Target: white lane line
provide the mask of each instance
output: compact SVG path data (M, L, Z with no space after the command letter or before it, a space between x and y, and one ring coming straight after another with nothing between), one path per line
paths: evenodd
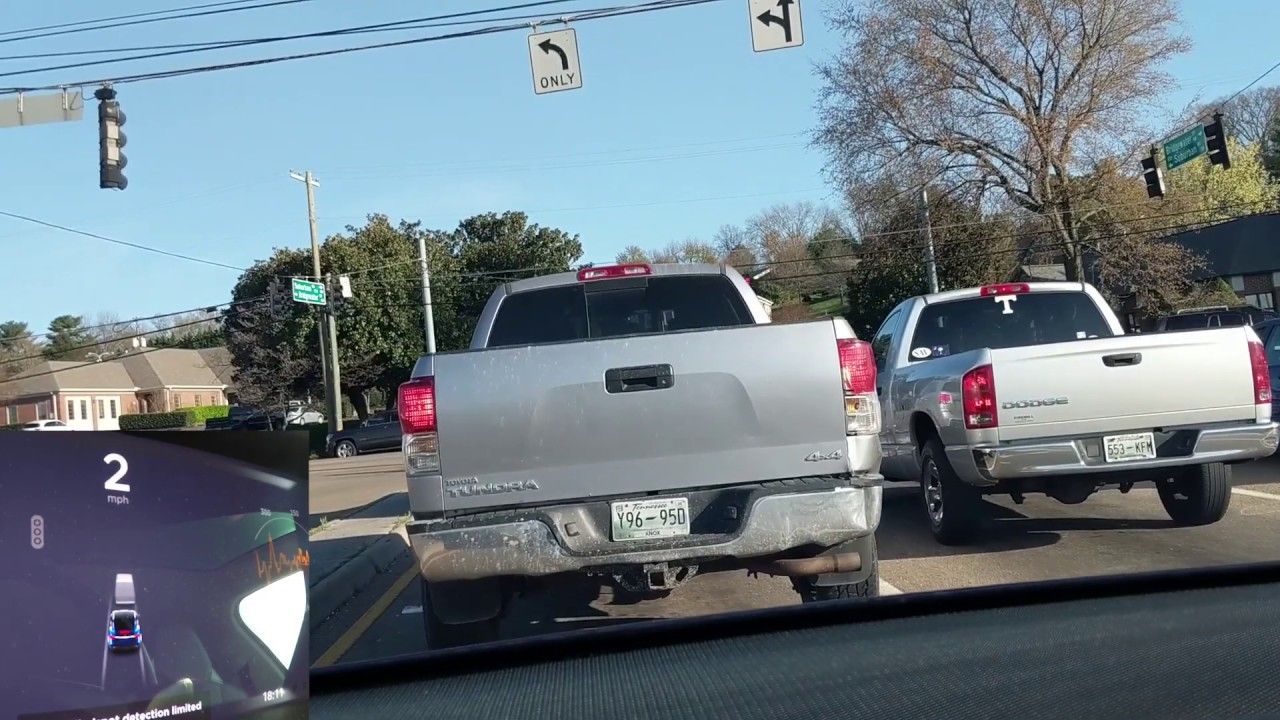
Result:
M881 578L879 581L879 595L884 596L903 594L904 592Z
M1236 487L1232 487L1232 491L1233 493L1251 497L1280 501L1280 495L1253 490Z

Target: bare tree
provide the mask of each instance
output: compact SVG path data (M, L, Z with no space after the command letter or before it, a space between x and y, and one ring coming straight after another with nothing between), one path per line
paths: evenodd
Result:
M1098 195L1099 185L1088 182L1095 157L1130 154L1147 136L1141 125L1142 113L1168 83L1162 63L1189 47L1189 41L1174 33L1178 17L1171 0L886 0L867 6L847 0L832 22L847 40L843 52L819 69L824 82L817 140L830 153L829 172L847 185L869 184L883 177L918 178L956 189L997 190L1021 208L1043 216L1054 232L1049 236L1074 280L1083 277L1081 200Z
M1228 134L1242 144L1249 145L1260 143L1266 144L1280 105L1280 87L1270 86L1253 88L1227 101L1225 97L1195 108L1199 120L1207 119L1216 111L1222 112L1226 118Z

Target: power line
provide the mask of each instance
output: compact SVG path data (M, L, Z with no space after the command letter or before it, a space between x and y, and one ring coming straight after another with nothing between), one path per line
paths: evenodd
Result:
M162 331L145 331L104 340L100 340L59 350L60 353L67 353L99 346L171 331L187 327L218 321L221 318L204 318L197 320L176 324ZM268 296L260 296L255 298L221 304L218 306L225 306L230 310L236 306L249 304L263 301ZM4 360L5 363L9 363L35 359L44 359L44 353L35 354ZM237 309L232 312L237 314L245 310ZM21 376L9 380L23 379Z
M308 2L313 0L271 0L247 6L205 10L161 17L152 17L145 19L136 19L106 24L99 24L86 27L75 27L12 37L0 37L0 43L13 42L99 30L147 24L175 20L224 14ZM151 13L135 14L135 18L144 15L155 15L164 11L156 11ZM242 3L223 3L213 3L213 6ZM92 21L78 22L69 25L82 25ZM10 31L7 35L20 31Z
M0 36L6 36L10 35L91 24L144 17L216 7L243 4L250 2L256 2L260 0L224 0L219 2L169 9L101 18L10 30L0 32Z
M576 22L673 9L722 1L718 0L655 0L646 3L588 10L572 15L545 18L541 21L504 25L497 25L444 34L356 46L192 67L59 83L52 85L13 87L0 90L0 95L68 87L108 84L122 84L179 77L195 74L258 66L298 60L332 56L368 50L408 46L432 42L480 36L526 29L532 25Z
M248 268L241 267L165 250L136 243L120 240L102 235L69 227L23 215L0 210L0 215L67 232L149 252L217 267L245 272Z
M161 49L166 51L131 56L105 59L26 69L0 73L0 77L18 76L65 69L106 65L131 61L214 51L218 50L298 40L381 32L409 30L514 20L524 20L540 17L534 15L434 23L429 21L445 20L493 13L508 10L575 2L580 0L540 0L540 1L483 10L462 12L359 26L351 26L328 30L294 34L200 43L187 43L138 49L145 50ZM118 51L106 50L87 52L108 53Z
M232 306L237 304L250 302L255 299L250 300L209 304L193 308L141 317L137 317L119 321L88 326L82 326L76 329L84 331L131 325L138 323L197 312L207 311L224 306ZM34 339L50 337L58 333L50 332L43 333L30 333L12 338L3 338L3 342L22 339ZM164 332L168 329L159 329L152 332ZM217 319L210 316L206 321Z

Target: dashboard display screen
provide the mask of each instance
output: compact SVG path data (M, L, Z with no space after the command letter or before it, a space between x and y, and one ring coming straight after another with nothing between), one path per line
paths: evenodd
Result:
M309 562L306 527L307 437L305 433L83 432L0 432L0 614L7 628L0 638L0 720L154 720L162 718L306 718L308 668L306 579Z

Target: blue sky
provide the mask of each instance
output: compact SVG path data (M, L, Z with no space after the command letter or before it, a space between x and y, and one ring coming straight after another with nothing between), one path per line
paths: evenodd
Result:
M751 49L745 0L728 0L708 5L576 24L585 80L582 90L534 96L523 31L119 86L126 121L129 190L118 192L97 189L96 103L90 99L83 122L0 129L0 210L243 267L269 255L273 247L307 245L304 190L287 172L311 168L320 180L317 202L321 235L337 232L373 211L423 221L430 227L450 229L463 217L484 211L525 210L537 222L580 234L589 260L609 260L624 245L657 246L688 237L710 238L721 224L737 223L774 202L835 200L821 173L823 155L806 145L818 84L811 68L838 48L838 38L826 27L826 0L803 0L806 42L802 48L756 54ZM142 252L0 216L0 320L23 319L38 333L57 314L109 311L128 318L226 301L238 273ZM497 6L501 1L314 0L300 4L187 20L0 44L0 55L229 39L315 31ZM1181 80L1151 114L1158 125L1199 95L1205 100L1236 90L1275 62L1274 28L1280 25L1280 2L1232 0L1229 15L1220 0L1188 0L1182 4L1184 28L1195 48L1168 67ZM412 37L437 31L417 31L289 43L7 78L0 85L40 85ZM130 0L106 5L83 0L18 4L6 8L5 27L13 29L195 4L196 0ZM0 73L60 63L38 60L0 60ZM616 4L584 0L564 7L574 9Z

